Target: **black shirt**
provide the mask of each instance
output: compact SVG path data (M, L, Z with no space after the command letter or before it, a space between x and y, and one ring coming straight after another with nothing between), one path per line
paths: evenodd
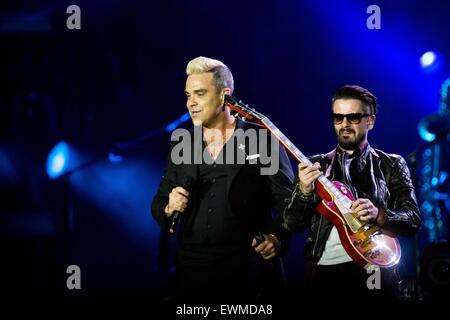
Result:
M191 214L189 231L183 235L183 244L211 244L215 245L243 243L249 244L252 236L248 234L242 224L232 211L228 200L227 185L229 174L230 164L226 164L226 152L227 146L234 138L234 134L223 147L215 161L211 157L208 152L204 152L205 157L210 157L198 165L198 177L196 185L196 205ZM203 143L203 152L207 147ZM236 143L234 152L237 152Z

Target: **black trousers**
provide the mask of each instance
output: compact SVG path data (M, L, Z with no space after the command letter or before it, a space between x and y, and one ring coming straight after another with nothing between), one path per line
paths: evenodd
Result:
M282 284L280 274L273 264L263 261L250 245L220 245L202 244L200 245L182 245L177 254L176 292L176 299L180 301L203 301L207 302L244 301L257 301L267 292L278 293Z
M394 301L399 298L399 278L396 269L380 269L379 278L375 279L374 277L379 277L373 272L368 272L363 268L357 265L353 261L341 264L326 266L311 264L307 272L307 291L305 294L312 299L329 299L340 300L344 299L361 300L381 300Z

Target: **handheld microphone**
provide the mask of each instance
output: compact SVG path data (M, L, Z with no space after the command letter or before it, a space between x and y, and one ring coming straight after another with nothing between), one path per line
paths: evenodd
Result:
M184 177L181 187L189 191L189 190L192 186L194 181L194 178L191 176L187 176L185 177ZM176 227L178 221L179 211L175 211L173 215L171 227L170 227L169 231L172 235L175 231Z

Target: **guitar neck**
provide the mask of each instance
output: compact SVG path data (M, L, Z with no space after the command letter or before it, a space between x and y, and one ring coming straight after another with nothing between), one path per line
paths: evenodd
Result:
M307 164L311 164L311 162L292 142L273 124L267 117L261 120L262 124L266 127L279 142L282 143L291 155L299 161L299 162Z
M267 117L265 117L259 121L263 126L267 128L271 133L286 149L296 160L300 162L308 165L312 164L310 160L284 135ZM320 183L332 193L336 200L345 200L346 196L339 190L336 187L329 179L324 176L320 176L317 183Z

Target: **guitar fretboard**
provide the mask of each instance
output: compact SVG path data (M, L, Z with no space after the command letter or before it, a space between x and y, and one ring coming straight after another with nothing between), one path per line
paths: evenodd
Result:
M267 117L265 117L259 121L273 134L298 161L307 164L312 164L310 160L284 135ZM329 179L324 176L322 176L317 180L321 183L332 193L334 197L334 201L341 203L345 206L347 206L349 200Z

